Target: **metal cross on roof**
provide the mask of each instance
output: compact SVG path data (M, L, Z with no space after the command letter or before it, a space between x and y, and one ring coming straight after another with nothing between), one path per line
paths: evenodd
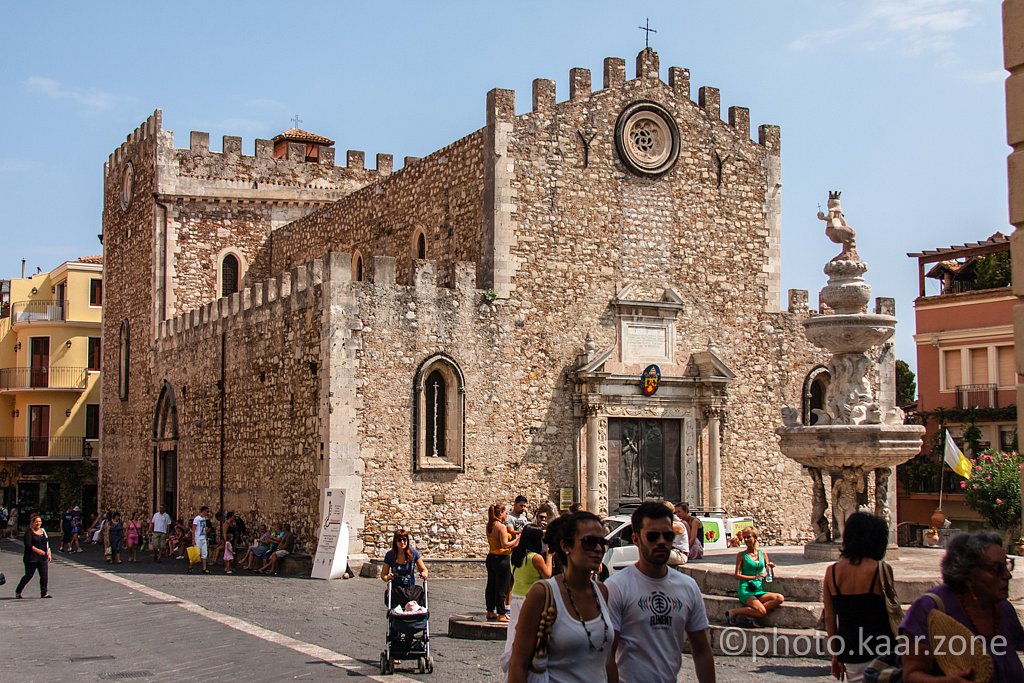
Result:
M645 48L649 48L649 38L651 33L656 33L657 31L649 27L649 17L645 21L645 26L639 26L639 30L645 31Z
M302 121L297 114L290 120L291 120L296 128L302 123Z

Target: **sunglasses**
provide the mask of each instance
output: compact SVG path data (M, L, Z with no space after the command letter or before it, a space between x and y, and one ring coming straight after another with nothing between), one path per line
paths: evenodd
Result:
M656 543L662 537L666 542L671 544L674 540L676 536L675 531L665 531L661 532L655 531L649 531L645 533L646 540L650 543Z
M408 536L398 536L395 538L396 542L408 542L409 538Z
M599 546L603 549L607 547L608 542L603 536L586 536L578 539L581 546L584 550L592 550Z

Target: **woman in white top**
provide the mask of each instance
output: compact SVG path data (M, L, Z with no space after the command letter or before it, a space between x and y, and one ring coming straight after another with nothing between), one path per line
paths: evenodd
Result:
M530 666L544 663L533 661L539 623L550 590L557 613L547 643L547 672L551 683L606 683L610 671L614 671L612 646L615 635L606 602L607 592L605 586L594 580L593 575L600 564L607 545L599 518L588 512L578 512L561 519L545 538L546 543L560 556L566 570L556 577L537 582L527 594L519 615L508 675L508 683L526 683Z

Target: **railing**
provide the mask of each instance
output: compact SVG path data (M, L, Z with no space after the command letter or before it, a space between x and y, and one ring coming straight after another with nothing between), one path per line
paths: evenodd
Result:
M59 321L66 321L69 308L67 300L33 300L16 302L11 305L11 317L14 324L34 322Z
M66 436L64 437L0 437L0 459L15 458L82 458L86 441L82 437Z
M85 368L75 367L17 367L0 369L0 390L41 388L82 390L86 389L87 373Z
M983 408L998 408L998 385L994 384L969 384L969 385L956 385L956 403L958 409Z

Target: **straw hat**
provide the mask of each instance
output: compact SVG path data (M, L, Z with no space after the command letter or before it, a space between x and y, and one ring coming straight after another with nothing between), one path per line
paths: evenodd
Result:
M975 651L974 645L976 636L971 630L952 617L938 609L933 609L928 616L928 634L934 650L934 643L938 640L937 636L941 636L943 645L940 652L934 654L936 660L943 672L948 675L973 669L974 675L973 680L982 683L987 683L993 675L993 663L991 658L983 652ZM957 652L962 654L952 654L951 650Z

